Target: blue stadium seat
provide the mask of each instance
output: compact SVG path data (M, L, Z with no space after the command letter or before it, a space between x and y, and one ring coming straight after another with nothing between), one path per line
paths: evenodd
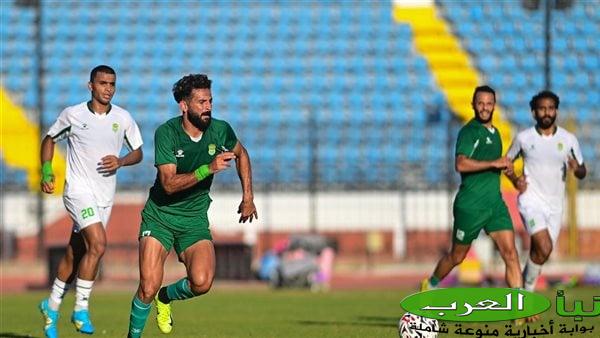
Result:
M441 95L433 80L429 64L414 50L411 26L393 22L390 3L357 4L342 2L313 3L309 6L298 3L272 2L256 5L245 3L190 3L183 7L156 0L144 5L125 3L87 1L78 3L42 2L45 18L44 34L45 68L44 122L51 123L65 106L84 101L89 95L86 86L89 69L98 63L110 63L118 69L119 85L115 102L134 112L142 129L147 154L152 153L153 130L167 118L179 114L170 93L171 85L182 75L193 72L207 72L214 80L215 115L230 121L256 161L257 183L304 184L308 183L306 155L307 114L315 114L324 144L339 148L333 160L334 169L321 172L320 179L330 184L349 184L364 174L366 169L356 165L372 158L388 161L389 157L364 150L382 148L395 157L365 179L372 184L391 184L398 179L393 174L401 161L415 162L442 156L440 151L402 153L396 145L424 146L425 141L410 130L425 127L432 97ZM526 11L517 5L485 1L477 4L467 1L440 0L436 2L485 78L497 85L501 103L517 119L532 123L525 109L529 97L543 87L543 38L541 13ZM567 99L560 110L582 111L581 118L588 118L593 107L581 96L569 97L567 91L587 86L589 91L597 93L600 44L597 40L599 16L593 5L577 2L572 10L556 14L559 22L554 30L553 83ZM36 107L34 44L34 11L9 4L0 14L3 24L3 83L10 92L17 93L26 107ZM152 173L147 176L124 173L120 180L133 187L146 187L154 174L149 155L142 164ZM440 175L423 171L423 181L438 184ZM218 179L219 184L238 186L233 174ZM446 139L432 138L433 149L445 149ZM444 122L429 126L442 136L447 133ZM102 11L111 25L107 27L91 13ZM286 157L286 162L263 166L281 153ZM598 95L588 97L598 105ZM198 21L197 12L202 12L204 20ZM362 133L380 133L366 138Z

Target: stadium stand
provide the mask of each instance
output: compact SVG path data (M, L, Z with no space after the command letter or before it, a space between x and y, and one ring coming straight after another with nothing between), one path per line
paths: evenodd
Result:
M465 1L444 0L438 2L440 11L452 24L455 32L471 55L479 70L499 92L499 99L512 123L522 128L530 125L532 121L528 106L528 101L534 93L544 87L544 44L543 11L529 11L512 2L482 1L480 6L473 6L473 2ZM551 31L553 38L551 60L552 73L551 78L552 89L561 96L561 110L563 117L569 116L576 119L578 123L583 124L599 121L591 112L599 103L599 79L600 69L597 55L599 51L596 35L600 28L600 13L596 10L598 2L576 1L573 7L567 10L553 12ZM584 138L579 140L584 144L598 144L599 138ZM598 157L596 153L589 151L583 155L591 162Z
M64 106L75 104L88 97L86 82L91 67L102 63L114 66L118 74L118 90L113 102L131 111L142 129L145 157L141 166L120 171L121 187L146 188L156 176L153 166L153 133L158 124L179 113L170 93L172 83L188 72L206 72L214 81L214 117L229 120L252 156L255 182L259 185L305 189L311 177L316 177L317 187L390 188L427 188L445 186L452 159L450 150L456 130L444 96L436 85L427 61L415 51L411 26L393 22L390 3L382 2L358 5L354 2L252 2L235 5L227 1L203 3L136 2L42 2L42 31L44 62L44 123L46 129ZM486 81L498 89L502 108L512 123L522 128L531 122L527 107L528 98L542 87L542 14L527 11L514 4L486 1L476 6L472 1L438 1L442 15L449 21ZM595 36L599 29L600 15L591 5L578 2L572 10L557 13L554 31L553 84L563 99L560 110L580 121L598 121L591 111L600 102L598 53L600 46ZM2 18L2 84L16 102L32 112L37 105L34 10L3 3ZM589 163L598 160L600 133L584 130L583 151ZM2 187L25 185L22 175L2 175ZM230 170L217 180L226 187L237 187L235 172ZM10 163L3 163L3 172L10 172ZM311 155L316 157L317 165L311 167ZM600 179L600 171L592 172L596 181Z

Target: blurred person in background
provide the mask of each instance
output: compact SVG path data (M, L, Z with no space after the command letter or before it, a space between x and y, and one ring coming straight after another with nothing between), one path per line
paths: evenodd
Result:
M523 271L524 288L529 291L534 291L537 279L541 272L542 266L548 259L559 237L562 220L566 177L569 170L579 179L583 179L587 172L578 140L574 135L557 125L556 121L560 100L555 93L546 90L540 92L533 96L530 102L530 108L536 124L529 128L520 132L514 139L506 156L513 162L520 156L524 159L524 169L523 174L519 176L512 170L505 171L507 175L519 192L518 201L518 208L524 224L531 238L531 249ZM529 317L527 321L535 321L540 316Z
M142 139L138 126L127 110L110 103L116 91L116 73L110 66L99 65L91 71L88 87L91 93L91 100L64 109L43 140L41 146L42 177L41 188L44 193L53 194L55 186L52 164L55 143L62 139L67 139L67 163L65 187L63 197L64 205L73 221L73 227L68 244L66 254L59 263L57 276L53 283L50 296L38 305L45 319L45 335L50 338L57 337L57 323L59 316L59 307L70 283L75 279L76 293L75 307L70 320L79 332L91 335L95 330L90 319L88 308L90 295L106 245L106 227L111 213L116 187L116 172L120 167L137 164L143 159L142 147ZM124 143L130 151L124 157L118 157Z
M215 174L229 168L232 160L236 160L236 167L242 188L242 200L237 211L240 215L239 222L251 221L258 216L253 200L250 158L244 146L240 143L228 122L212 118L212 106L211 81L205 74L190 74L177 81L173 87L173 95L183 115L168 120L156 129L155 136L155 163L158 173L143 211L139 235L139 254L140 284L132 300L128 336L141 337L153 300L157 309L157 323L161 332L170 333L173 326L170 301L183 300L207 293L211 288L215 272L215 253L207 213L211 200L209 192ZM173 247L179 259L186 266L187 276L170 285L161 288L165 260Z
M456 159L455 168L461 175L461 184L453 205L454 220L451 250L439 260L432 275L421 282L421 291L433 289L459 264L465 259L473 241L477 238L483 228L495 243L506 266L505 278L508 285L513 288L523 287L517 250L515 246L513 224L500 190L500 175L502 170L512 170L512 162L502 154L502 144L499 130L491 124L496 101L495 91L490 86L480 86L475 89L471 105L476 116L459 130L455 153Z

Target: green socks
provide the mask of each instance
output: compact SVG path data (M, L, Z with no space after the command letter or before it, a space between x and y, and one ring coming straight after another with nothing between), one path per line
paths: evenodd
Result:
M183 300L191 298L197 296L190 290L189 282L187 278L183 278L176 282L167 286L166 287L166 293L169 301L174 300Z
M128 337L133 338L137 338L142 336L142 332L144 328L146 321L151 309L151 304L145 304L136 296L133 297L131 309L129 327L129 331Z

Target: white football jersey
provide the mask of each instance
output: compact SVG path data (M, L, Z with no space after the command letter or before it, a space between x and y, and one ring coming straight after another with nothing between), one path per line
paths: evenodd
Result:
M512 161L520 155L524 160L524 174L526 175L527 189L519 198L522 202L533 203L557 212L562 212L564 199L565 183L568 166L568 156L572 156L581 166L583 162L583 156L578 142L575 136L564 129L557 126L555 133L547 136L539 134L535 126L519 132L508 151L507 155Z
M98 205L103 207L112 205L116 187L116 176L98 172L102 157L109 155L113 155L118 157L124 143L130 151L138 149L143 144L139 128L128 111L112 103L108 114L97 114L92 111L87 101L76 105L68 107L62 111L57 120L51 127L47 134L56 142L61 139L66 138L68 142L67 153L66 183L64 192L65 196L84 193L92 193Z

